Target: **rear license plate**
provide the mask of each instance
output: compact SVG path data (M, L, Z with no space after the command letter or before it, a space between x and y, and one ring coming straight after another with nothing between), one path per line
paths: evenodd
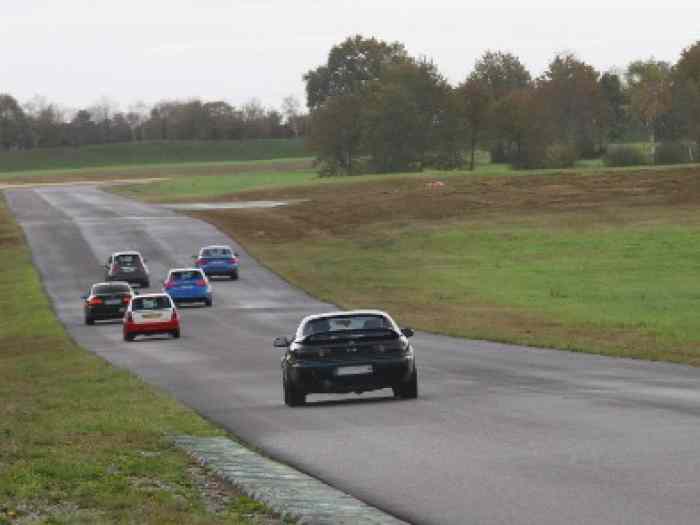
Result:
M362 365L360 366L354 366L340 367L336 369L336 375L338 376L359 375L366 374L370 374L374 371L371 365Z
M131 267L122 267L122 271L128 273L134 272L135 270L135 268Z
M146 319L157 319L161 318L161 314L143 314L143 318Z
M118 305L122 303L122 300L120 299L109 299L111 300L106 300L105 303L107 305L113 306L114 305Z

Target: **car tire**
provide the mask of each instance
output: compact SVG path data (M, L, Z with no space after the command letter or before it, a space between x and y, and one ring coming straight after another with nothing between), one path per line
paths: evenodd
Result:
M285 404L290 407L294 407L304 405L306 401L306 395L304 392L294 388L291 384L289 384L283 376L283 399Z
M397 386L393 387L394 396L399 398L408 399L416 399L418 396L417 371L414 367L413 373L409 379L409 380Z
M205 305L208 307L212 307L213 305L213 297L211 298L205 299Z
M238 272L239 271L233 271L232 273L231 271L230 278L232 280L238 280L239 277Z
M150 288L150 281L145 281L141 283L141 287L144 288Z
M173 338L178 339L180 338L181 334L179 329L177 329L171 332Z
M124 334L124 341L128 342L132 342L133 341L135 336L133 334L125 333Z
M93 318L86 316L85 319L85 324L88 325L93 325L95 324L95 320Z

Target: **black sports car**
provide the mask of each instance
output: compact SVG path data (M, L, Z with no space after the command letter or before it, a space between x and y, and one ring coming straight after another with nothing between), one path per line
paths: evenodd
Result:
M357 393L391 387L396 397L414 399L418 396L417 375L413 349L408 340L414 333L410 328L400 329L389 315L381 311L364 310L362 311L334 312L306 317L301 322L293 339L279 337L275 339L274 346L286 349L282 362L283 401L290 406L303 405L309 393Z
M128 283L124 282L105 282L92 285L87 295L82 296L84 303L85 324L92 325L96 320L121 319L124 315L126 309L134 294Z

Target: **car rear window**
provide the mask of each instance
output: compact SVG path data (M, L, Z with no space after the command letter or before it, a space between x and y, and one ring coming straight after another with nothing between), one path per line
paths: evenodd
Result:
M210 257L214 258L219 257L228 257L228 258L232 257L232 253L230 249L226 248L208 248L202 250L202 257Z
M314 319L307 322L303 328L303 335L306 336L321 333L330 333L343 331L382 330L394 330L392 323L386 317L379 315L355 315L353 316L343 316Z
M140 258L138 255L128 254L123 254L115 257L115 260L118 265L125 266L136 266L140 264Z
M136 311L169 309L173 307L170 298L166 296L158 296L156 297L138 297L132 300L132 309Z
M117 294L130 293L130 287L125 284L121 285L112 284L108 285L98 285L93 288L93 293L97 295Z
M183 271L171 272L170 279L174 281L193 280L204 279L202 272L197 270L189 270Z

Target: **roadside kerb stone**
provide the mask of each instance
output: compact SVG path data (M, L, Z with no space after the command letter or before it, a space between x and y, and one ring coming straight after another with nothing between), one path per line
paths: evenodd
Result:
M284 518L292 518L301 524L316 525L358 524L377 525L397 525L405 523L338 490L312 477L263 456L227 438L200 438L189 436L174 436L172 441L198 461L235 486L247 496L263 503Z

